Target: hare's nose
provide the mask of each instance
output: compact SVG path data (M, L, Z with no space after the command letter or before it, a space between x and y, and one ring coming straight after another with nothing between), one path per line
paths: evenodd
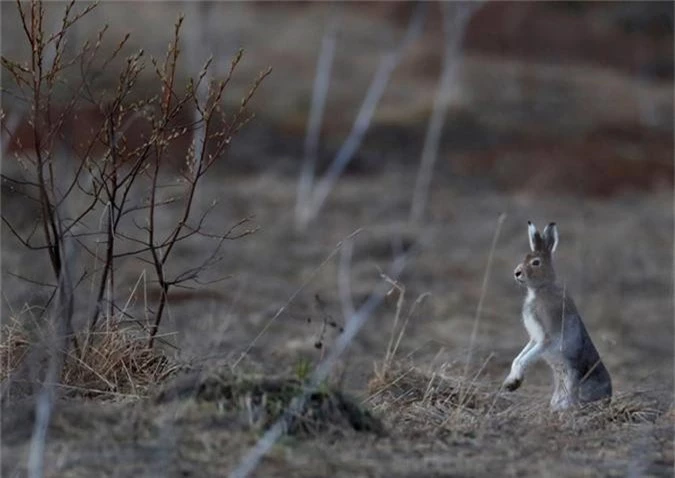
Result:
M521 277L522 273L522 269L519 267L515 269L514 274L516 278L517 278Z

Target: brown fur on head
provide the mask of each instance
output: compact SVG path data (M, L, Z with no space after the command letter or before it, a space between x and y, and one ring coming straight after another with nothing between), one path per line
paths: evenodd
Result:
M553 267L552 258L553 253L556 249L558 242L558 231L555 223L550 223L544 230L541 235L531 221L528 221L528 232L531 252L527 254L522 262L518 265L514 271L515 280L521 285L534 289L538 288L544 285L555 283L555 272Z

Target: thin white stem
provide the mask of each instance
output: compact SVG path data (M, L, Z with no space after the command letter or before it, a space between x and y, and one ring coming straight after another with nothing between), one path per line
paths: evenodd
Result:
M431 117L427 129L423 146L420 166L414 190L410 215L410 222L419 223L425 212L432 174L437 157L447 110L450 104L452 87L456 80L461 60L461 49L463 37L470 20L477 8L475 3L469 4L462 3L454 5L442 4L443 21L445 41L441 75L434 102Z
M73 284L70 265L75 262L75 250L70 239L62 236L63 244L61 251L62 268L60 272L57 295L58 301L51 315L54 325L55 332L52 337L51 352L44 381L36 401L35 418L30 444L27 467L29 478L42 478L44 474L44 458L48 429L52 414L55 397L55 387L62 370L64 354L68 344L68 322L72 320L73 312ZM61 215L57 212L57 220L61 226Z
M414 12L402 41L394 50L385 54L380 61L378 68L367 92L348 137L339 150L327 171L313 192L309 207L310 208L304 223L300 225L303 229L308 222L314 219L318 213L343 172L358 150L369 127L377 106L385 91L394 70L398 65L406 48L418 37L423 27L426 10L426 3L419 3Z
M298 185L296 208L295 214L296 222L296 228L300 229L307 224L309 212L308 200L313 185L318 157L318 147L320 134L335 53L337 33L337 21L331 21L323 37L316 71L306 136L304 145L303 164Z

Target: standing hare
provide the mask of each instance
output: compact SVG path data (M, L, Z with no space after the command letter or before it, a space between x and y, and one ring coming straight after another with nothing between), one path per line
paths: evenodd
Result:
M530 339L512 363L511 370L503 385L508 391L516 390L522 383L526 369L541 356L553 370L554 390L550 405L553 410L561 410L576 405L611 398L612 389L610 376L601 359L585 327L572 299L557 285L552 260L552 256L558 244L558 231L555 223L548 224L541 235L532 223L528 221L528 231L531 250L514 271L515 281L528 289L522 311L522 318Z

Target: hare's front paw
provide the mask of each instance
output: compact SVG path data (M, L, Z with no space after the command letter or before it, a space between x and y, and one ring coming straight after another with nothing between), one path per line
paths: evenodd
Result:
M514 376L509 375L506 379L503 384L503 387L508 391L514 391L519 388L522 383L523 379L522 377Z

